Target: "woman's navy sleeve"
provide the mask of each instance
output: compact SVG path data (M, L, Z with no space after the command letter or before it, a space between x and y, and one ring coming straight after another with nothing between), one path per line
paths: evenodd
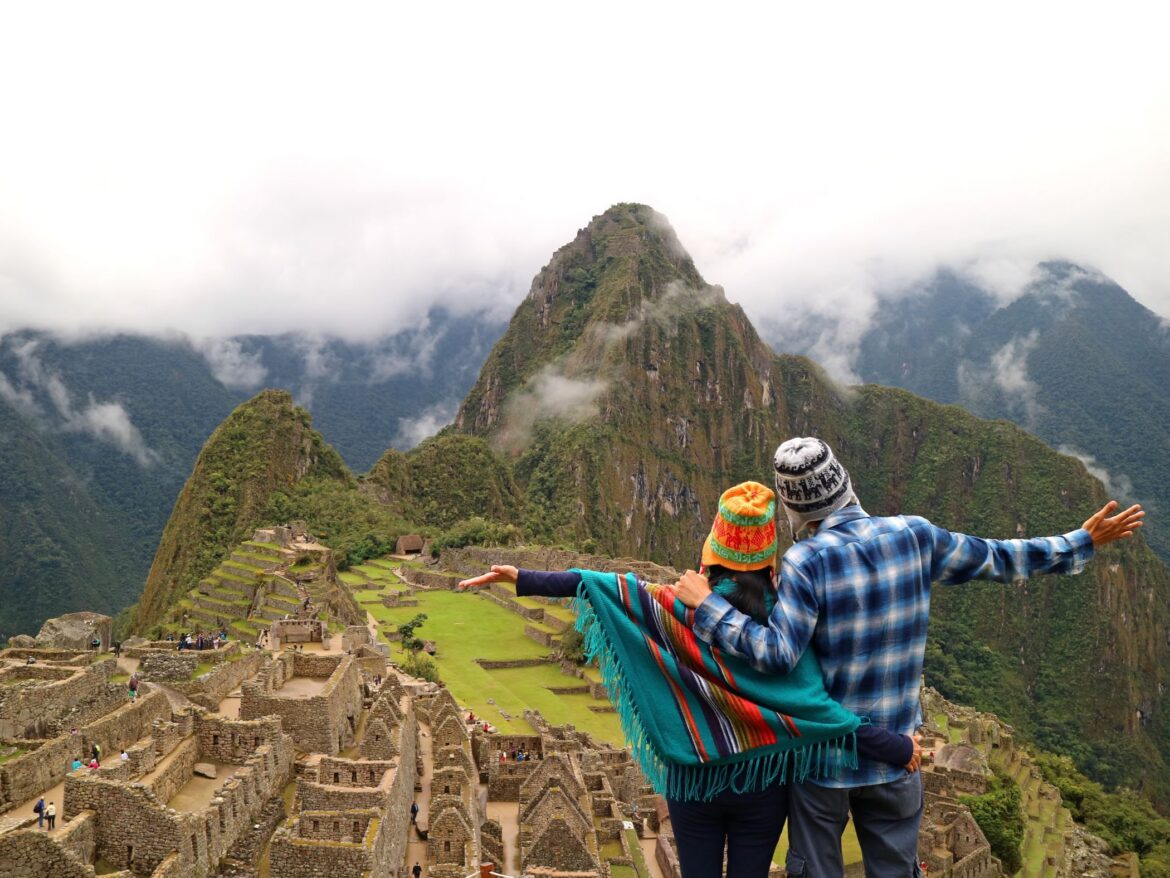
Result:
M576 597L581 580L580 573L568 571L540 571L519 569L516 586L516 596Z
M899 766L904 766L909 763L913 755L913 741L909 736L888 731L872 725L866 724L858 727L856 734L859 753L865 757Z

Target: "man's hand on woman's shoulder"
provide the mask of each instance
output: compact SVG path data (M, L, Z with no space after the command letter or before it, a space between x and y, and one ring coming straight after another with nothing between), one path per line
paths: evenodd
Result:
M707 577L702 574L692 570L687 570L677 582L675 586L678 598L688 607L693 609L698 607L712 592Z

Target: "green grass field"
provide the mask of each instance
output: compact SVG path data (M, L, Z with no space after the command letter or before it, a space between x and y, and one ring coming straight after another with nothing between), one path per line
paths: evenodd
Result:
M554 664L523 668L484 670L474 659L503 660L543 658L549 650L523 635L524 619L480 596L439 590L417 592L419 606L390 609L379 605L364 605L379 622L394 625L411 620L417 613L426 613L429 619L415 633L421 638L435 640L439 650L435 657L442 679L457 700L506 732L528 733L531 729L521 716L526 708L539 710L548 721L555 724L570 723L600 740L619 745L624 741L616 714L589 711L589 705L604 707L609 703L580 695L555 695L548 687L573 686L577 679L560 673ZM401 655L400 646L391 643L392 657ZM506 712L512 719L505 719L501 712Z

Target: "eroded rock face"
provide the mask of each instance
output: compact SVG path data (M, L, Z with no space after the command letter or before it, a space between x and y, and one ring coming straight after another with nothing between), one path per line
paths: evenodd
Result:
M1071 832L1066 833L1066 841L1063 861L1058 872L1059 878L1108 878L1115 873L1111 870L1115 862L1110 856L1107 842L1075 825Z
M86 612L78 612L48 619L44 624L35 639L35 645L40 648L53 649L70 649L83 650L92 648L94 639L98 641L98 649L103 652L111 646L112 618L98 613Z
M31 635L19 634L11 637L8 642L8 646L12 648L18 648L22 649L33 648L36 646L36 641Z

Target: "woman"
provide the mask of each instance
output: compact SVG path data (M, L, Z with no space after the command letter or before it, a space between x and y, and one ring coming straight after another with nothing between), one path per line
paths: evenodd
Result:
M866 725L828 698L815 657L810 651L789 676L768 676L698 640L689 626L694 614L677 600L672 587L651 585L626 576L591 571L537 572L496 564L489 573L460 582L461 591L495 582L515 582L518 595L577 596L578 628L585 634L587 655L596 657L635 759L650 782L667 799L683 878L706 878L721 874L726 846L728 878L764 878L787 815L787 781L798 781L809 775L832 774L855 761L856 751L915 771L919 760L914 740ZM774 491L760 483L744 482L723 493L715 521L702 550L702 564L715 590L746 614L765 621L776 599L771 576L777 550Z

